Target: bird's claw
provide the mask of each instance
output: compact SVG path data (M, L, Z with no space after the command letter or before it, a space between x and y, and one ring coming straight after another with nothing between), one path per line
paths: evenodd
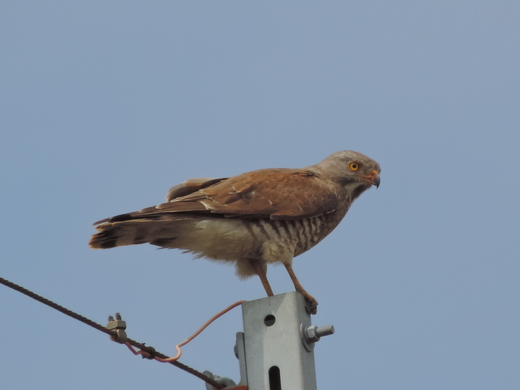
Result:
M306 309L309 313L313 315L317 314L317 308L318 304L317 300L313 298L311 299L310 299L306 297L306 301L305 299L306 305Z

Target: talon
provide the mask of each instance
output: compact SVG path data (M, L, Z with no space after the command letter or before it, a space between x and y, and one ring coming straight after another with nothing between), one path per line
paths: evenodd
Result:
M310 314L315 315L317 314L317 310L318 302L313 298L312 300L307 298L306 299L306 309Z

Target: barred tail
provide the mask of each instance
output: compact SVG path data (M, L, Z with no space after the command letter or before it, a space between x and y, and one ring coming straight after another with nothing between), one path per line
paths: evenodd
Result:
M98 233L92 236L89 245L92 249L106 249L120 246L133 245L148 243L159 246L169 248L176 248L175 241L177 237L185 226L187 221L168 221L140 219L126 221L105 223L97 226Z

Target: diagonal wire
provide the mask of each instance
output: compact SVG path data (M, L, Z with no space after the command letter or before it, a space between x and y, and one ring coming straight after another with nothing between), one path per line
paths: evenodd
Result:
M110 330L103 326L50 300L39 295L21 286L0 277L0 283L23 294L60 312L96 329L113 337L117 337L116 331ZM225 385L219 383L208 377L202 373L184 364L177 361L167 361L171 364L195 376L218 389L222 389ZM156 356L163 359L169 359L169 356L163 354L157 351L153 348L144 344L131 339L126 340L129 344L146 352L153 356Z

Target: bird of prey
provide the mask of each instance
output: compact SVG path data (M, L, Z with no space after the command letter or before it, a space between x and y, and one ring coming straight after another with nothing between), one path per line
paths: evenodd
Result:
M191 179L171 188L167 196L167 202L138 211L119 215L96 222L98 233L92 236L89 245L96 250L128 245L148 243L164 248L174 248L193 253L195 257L235 263L237 275L243 278L258 275L268 296L272 296L273 292L267 278L267 264L280 262L285 266L296 290L306 297L314 314L317 309L317 302L301 285L292 269L293 258L309 250L329 234L341 221L356 198L373 185L378 187L380 183L380 165L365 155L352 151L338 151L317 164L301 169L262 169L227 178L209 179Z

